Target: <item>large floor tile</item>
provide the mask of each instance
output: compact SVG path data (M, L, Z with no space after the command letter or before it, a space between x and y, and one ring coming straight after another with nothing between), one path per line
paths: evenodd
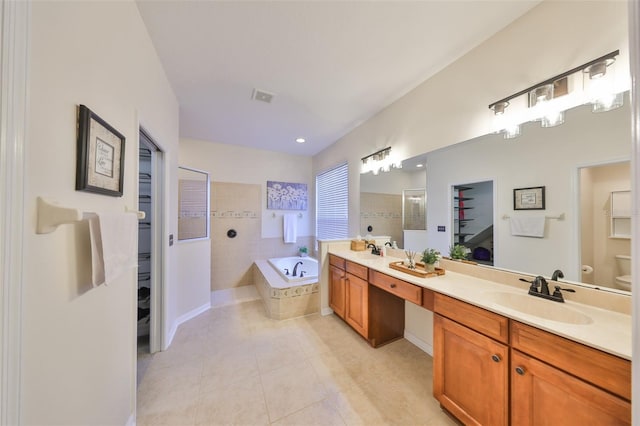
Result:
M200 395L195 420L195 425L270 425L259 376L253 376L230 384L223 387L219 387Z
M346 425L340 414L334 405L327 399L316 403L315 403L282 419L272 423L273 426L344 426Z
M308 361L304 360L261 374L263 388L271 421L275 421L295 412L312 404L322 400L327 396L327 392L313 368Z

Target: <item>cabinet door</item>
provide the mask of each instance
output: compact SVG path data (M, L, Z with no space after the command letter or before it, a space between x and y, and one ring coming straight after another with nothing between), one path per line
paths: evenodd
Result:
M368 339L368 282L354 275L346 273L346 312L345 321L364 337Z
M466 425L488 425L495 426L508 424L508 376L509 370L508 347L455 322L436 314L434 320L434 396L442 406Z
M330 264L329 298L329 304L335 314L344 319L345 318L346 304L346 292L345 285L346 287L345 272L342 270Z
M516 350L512 350L511 358L512 364L511 379L512 401L511 412L512 426L545 424L566 426L577 425L631 425L631 408L630 403L547 364L543 363Z

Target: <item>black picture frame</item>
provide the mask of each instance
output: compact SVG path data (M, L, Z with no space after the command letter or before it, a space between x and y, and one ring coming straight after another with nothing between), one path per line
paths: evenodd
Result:
M78 112L77 155L76 184L76 190L89 192L118 197L123 196L125 147L125 137L113 127L84 105L79 105Z
M545 186L537 186L539 187L517 188L513 190L513 200L514 210L545 210Z

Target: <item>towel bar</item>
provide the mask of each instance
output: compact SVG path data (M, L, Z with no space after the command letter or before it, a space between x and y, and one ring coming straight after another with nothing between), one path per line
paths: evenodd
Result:
M41 197L37 197L37 219L36 234L43 234L50 233L56 230L59 225L71 223L80 221L87 217L90 213L81 211L80 209L69 207L60 206L52 202L47 201ZM131 210L125 207L125 212L136 213L139 220L146 218L144 211Z
M303 216L303 214L302 213L298 213L297 217L300 218L304 217ZM274 213L276 212L272 213L272 218L276 218L276 213Z
M545 215L545 218L547 219L564 220L565 218L565 214L563 213L561 213L557 215ZM503 220L506 220L510 218L511 216L504 214L502 217Z

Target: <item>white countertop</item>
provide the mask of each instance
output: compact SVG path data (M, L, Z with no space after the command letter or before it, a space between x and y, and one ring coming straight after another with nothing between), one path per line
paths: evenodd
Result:
M390 268L389 263L402 260L398 258L374 256L366 252L357 252L349 250L330 250L328 252L372 269L411 283L457 299L515 320L626 359L631 360L632 355L631 316L625 314L567 300L564 304L530 296L533 299L548 303L562 305L553 309L571 309L589 317L593 320L587 324L573 324L551 320L521 312L496 303L494 296L496 292L527 295L526 285L522 290L509 286L463 274L448 271L442 276L426 278L421 278Z

